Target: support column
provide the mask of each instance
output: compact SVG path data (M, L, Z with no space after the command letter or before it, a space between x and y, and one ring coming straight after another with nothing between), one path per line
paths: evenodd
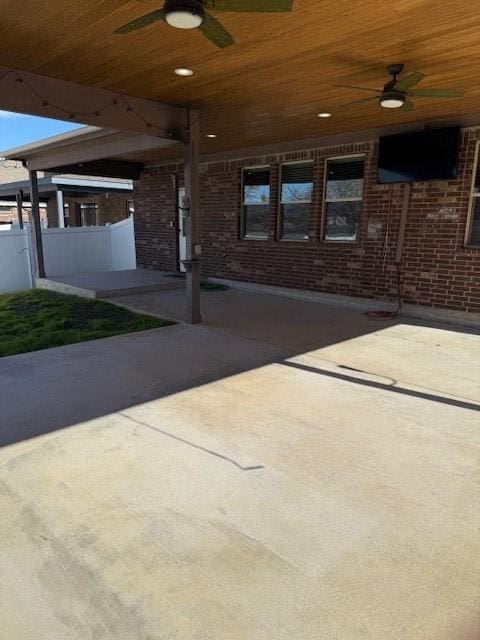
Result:
M24 228L23 221L23 191L20 189L17 193L16 198L17 214L19 226L21 230Z
M185 207L186 219L186 258L184 262L186 270L186 321L193 324L201 322L200 301L200 275L201 267L200 220L199 157L199 113L189 110L188 114L189 124L184 150Z
M63 192L59 189L57 189L56 194L57 215L58 221L58 228L65 228L64 209Z
M31 212L30 220L33 240L32 245L34 270L36 278L44 278L45 276L44 259L40 217L37 172L29 169Z

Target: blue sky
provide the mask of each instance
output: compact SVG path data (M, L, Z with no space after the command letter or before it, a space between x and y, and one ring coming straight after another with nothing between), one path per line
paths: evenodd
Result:
M5 151L11 148L19 146L51 136L69 131L77 128L81 125L50 119L23 115L0 110L0 151Z

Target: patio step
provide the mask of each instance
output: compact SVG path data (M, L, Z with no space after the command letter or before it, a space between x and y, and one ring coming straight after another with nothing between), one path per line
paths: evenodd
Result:
M83 274L77 274L66 276L55 276L36 279L36 287L60 293L92 299L115 297L140 293L184 288L184 283L181 279L171 278L170 273L137 269L134 270L103 272L95 272Z

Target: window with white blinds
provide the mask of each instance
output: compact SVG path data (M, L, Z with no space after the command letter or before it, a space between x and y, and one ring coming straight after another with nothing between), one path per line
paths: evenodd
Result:
M325 213L323 236L324 240L344 242L356 241L358 236L363 196L364 170L364 157L350 157L346 158L330 159L326 161L325 187L324 191Z
M247 168L242 171L242 237L248 239L264 239L268 237L268 213L270 198L270 169L267 167L259 167L257 168Z
M473 181L470 208L469 220L467 229L466 244L474 246L480 246L480 173L479 148L477 145L476 156L476 169Z
M280 235L282 239L303 240L308 239L309 222L313 188L313 162L306 162L302 163L282 164L281 171L280 210L281 220Z

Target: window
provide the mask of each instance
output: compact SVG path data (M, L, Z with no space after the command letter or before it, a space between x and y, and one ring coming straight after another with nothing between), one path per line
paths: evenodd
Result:
M282 239L304 240L308 239L310 206L311 206L313 186L313 162L304 163L286 164L281 166L281 190L280 197L281 219L281 230L280 235Z
M243 238L264 239L268 237L268 213L270 198L270 172L269 168L261 167L263 168L251 168L243 170L242 193L242 234Z
M81 221L81 226L94 226L98 225L98 207L96 203L80 203Z
M466 238L466 244L480 247L480 164L478 160L478 147L477 145L476 160L476 170L474 175L472 188L470 208L469 221Z
M362 206L363 190L364 158L344 158L327 160L326 165L325 190L324 198L325 206L325 218L323 240L346 242L357 240Z

